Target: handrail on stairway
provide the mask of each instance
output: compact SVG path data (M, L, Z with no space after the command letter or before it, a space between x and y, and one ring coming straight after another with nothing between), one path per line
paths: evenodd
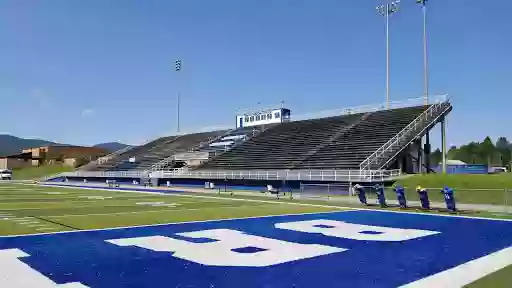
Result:
M401 137L416 127L413 127L426 115L430 113L436 108L449 101L448 95L442 95L443 97L437 102L433 104L405 127L388 141L363 161L361 162L360 166L360 170L363 170L369 167L376 158L383 154L391 147L400 140Z

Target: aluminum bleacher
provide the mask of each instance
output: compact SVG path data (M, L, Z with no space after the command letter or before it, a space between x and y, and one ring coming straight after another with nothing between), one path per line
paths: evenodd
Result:
M281 124L265 131L233 148L232 150L217 157L200 167L202 169L227 169L231 170L250 169L292 169L296 161L318 146L344 128L360 120L364 114L351 115L325 118L321 119L298 121Z
M226 130L220 130L218 131L206 132L183 135L175 138L174 140L163 145L157 146L146 151L136 158L136 164L135 169L144 170L149 168L163 159L165 159L177 153L186 152L208 144L227 132Z
M173 173L171 177L180 177L184 173L203 175L214 173L221 174L227 171L252 171L258 175L262 172L279 171L288 173L294 171L333 171L341 176L342 171L357 171L359 175L373 175L374 171L396 168L396 159L407 160L402 150L410 148L418 154L417 145L409 146L415 140L420 138L450 112L453 106L445 95L427 106L417 102L413 105L407 102L393 102L388 107L367 105L339 111L329 117L289 122L258 124L247 127L240 124L236 129L198 133L160 138L141 146L126 149L107 156L96 163L87 164L81 171L126 171L137 172L141 175L158 172Z
M327 167L339 169L357 169L359 164L422 113L427 107L426 106L415 107L373 112L363 121L334 140L301 163L297 168L308 169L317 169Z
M149 145L149 144L142 146L135 151L128 151L126 156L122 154L117 157L95 169L95 170L102 171L145 170L149 168L160 161L177 153L189 151L189 150L209 142L226 133L226 131L214 131L210 132L205 132L176 136L164 137L152 142L153 144Z
M92 165L88 164L79 170L92 171L100 171L115 170L117 166L125 162L129 161L130 158L135 157L146 151L158 146L174 140L177 136L172 136L168 137L162 137L150 142L140 146L135 146L119 154L114 156L106 161Z
M419 106L395 109L309 120L285 123L261 133L255 137L237 146L230 151L219 156L200 166L197 170L240 170L244 169L265 170L310 169L359 169L359 164L404 128L426 110L429 106Z

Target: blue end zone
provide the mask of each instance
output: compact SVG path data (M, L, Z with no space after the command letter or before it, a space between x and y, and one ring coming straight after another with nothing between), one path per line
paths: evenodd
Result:
M465 218L445 217L417 214L407 214L372 211L349 211L343 212L257 218L176 224L107 230L77 232L35 236L5 237L0 238L0 250L17 248L31 256L18 259L57 283L79 282L90 287L245 287L397 287L443 271L469 261L506 248L512 245L512 222ZM122 247L104 241L114 239L153 236L165 236L174 239L196 243L210 243L218 240L195 238L175 234L212 229L228 229L242 231L247 234L302 244L316 244L347 249L346 251L264 267L230 267L208 266L177 258L170 252L157 252L143 248L131 246ZM410 240L396 242L356 240L275 228L275 224L319 219L334 220L365 225L436 231L440 233ZM232 249L233 252L245 254L263 253L266 249L249 244ZM378 235L379 231L369 229L358 232L372 236ZM333 225L316 225L323 229L334 229ZM213 255L218 251L204 250L199 252Z

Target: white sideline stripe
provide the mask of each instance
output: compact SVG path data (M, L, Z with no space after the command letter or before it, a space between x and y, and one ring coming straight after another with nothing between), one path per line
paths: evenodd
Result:
M420 288L443 287L451 287L449 288L463 287L475 281L504 268L512 264L512 246L465 263L455 267L402 286L399 288Z

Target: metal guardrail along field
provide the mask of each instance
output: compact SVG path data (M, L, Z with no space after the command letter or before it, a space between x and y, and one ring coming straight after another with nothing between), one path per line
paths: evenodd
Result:
M259 180L264 180L315 181L359 181L363 182L372 181L379 181L392 179L401 175L400 170L381 170L375 171L367 170L363 171L357 170L307 170L289 171L285 170L269 171L246 170L226 171L188 171L181 169L175 169L171 170L166 170L149 172L143 171L79 171L64 173L57 176L62 177L80 177L123 178L169 178L184 179L188 178L199 179L236 179Z

